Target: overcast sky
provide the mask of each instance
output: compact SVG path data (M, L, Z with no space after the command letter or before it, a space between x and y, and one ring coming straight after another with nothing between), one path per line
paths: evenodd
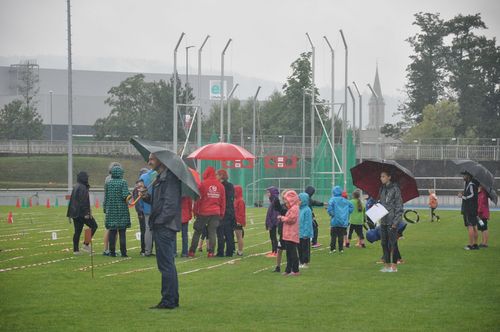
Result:
M282 83L290 73L290 65L300 53L311 49L304 33L308 31L316 47L316 70L317 86L324 87L330 84L330 53L322 37L326 35L334 46L336 58L336 88L344 86L344 52L339 30L343 28L349 47L349 83L354 79L364 91L368 82L372 83L377 61L384 95L398 96L405 83L405 69L409 61L410 49L405 39L417 31L412 24L416 12L439 12L445 20L459 14L480 13L489 29L483 32L489 37L498 37L500 32L500 0L427 0L411 1L395 0L351 1L323 0L176 0L72 0L73 53L75 69L119 70L128 71L149 71L148 62L164 65L163 73L172 73L173 50L182 31L186 33L179 52L179 72L184 73L185 47L189 45L199 46L207 33L212 36L203 51L204 73L220 73L220 54L229 37L234 39L226 54L226 74L241 75ZM0 0L0 57L18 56L35 58L41 56L66 56L66 0ZM196 48L190 51L190 70L196 70ZM51 65L38 61L43 68Z

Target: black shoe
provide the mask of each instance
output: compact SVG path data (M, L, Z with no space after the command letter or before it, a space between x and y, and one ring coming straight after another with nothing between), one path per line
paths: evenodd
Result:
M224 257L224 254L216 254L216 257Z
M117 256L116 253L109 253L109 256L112 257L116 257Z
M280 266L276 266L276 268L271 272L275 272L280 273L281 271Z
M177 306L178 308L178 304L173 306L171 305L167 305L160 302L160 303L156 305L149 308L150 309L167 309L171 310L176 308Z
M479 246L476 244L475 243L472 247L472 250L479 250Z

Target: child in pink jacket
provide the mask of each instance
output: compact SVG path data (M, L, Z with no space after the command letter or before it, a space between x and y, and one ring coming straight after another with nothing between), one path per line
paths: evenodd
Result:
M488 246L488 220L490 217L489 204L488 200L488 196L484 187L479 186L478 198L478 218L480 218L482 222L479 222L477 229L481 231L482 237L482 242L478 247L487 248Z
M283 197L288 210L285 216L278 216L278 220L283 223L283 243L286 250L287 258L287 263L285 273L282 275L299 276L299 264L297 247L299 242L299 209L300 201L296 192L292 190L284 192Z

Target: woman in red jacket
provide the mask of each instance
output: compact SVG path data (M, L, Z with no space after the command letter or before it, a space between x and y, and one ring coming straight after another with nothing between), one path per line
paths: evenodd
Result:
M225 208L226 204L225 199L225 190L223 184L217 180L214 167L208 166L203 173L203 181L199 187L200 198L195 202L194 211L196 218L194 225L193 224L194 232L190 248L188 254L189 257L195 257L195 250L198 244L200 236L204 227L208 227L208 237L209 241L208 256L209 258L214 257L214 249L216 238L216 230L221 220L225 213Z
M239 185L235 185L234 188L235 193L234 206L236 224L235 228L235 232L237 240L238 246L237 255L242 257L243 253L243 248L244 244L243 239L244 233L243 229L246 225L246 205L243 199L242 191L242 187Z

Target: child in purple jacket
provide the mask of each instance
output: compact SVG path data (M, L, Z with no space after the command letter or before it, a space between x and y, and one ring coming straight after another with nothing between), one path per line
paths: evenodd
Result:
M266 257L276 257L277 255L278 248L277 231L278 221L277 217L280 215L278 211L276 211L273 207L276 200L280 201L279 200L279 189L273 186L266 189L266 193L269 198L270 204L267 211L266 218L266 228L269 232L271 243L272 248L271 252L266 255Z

